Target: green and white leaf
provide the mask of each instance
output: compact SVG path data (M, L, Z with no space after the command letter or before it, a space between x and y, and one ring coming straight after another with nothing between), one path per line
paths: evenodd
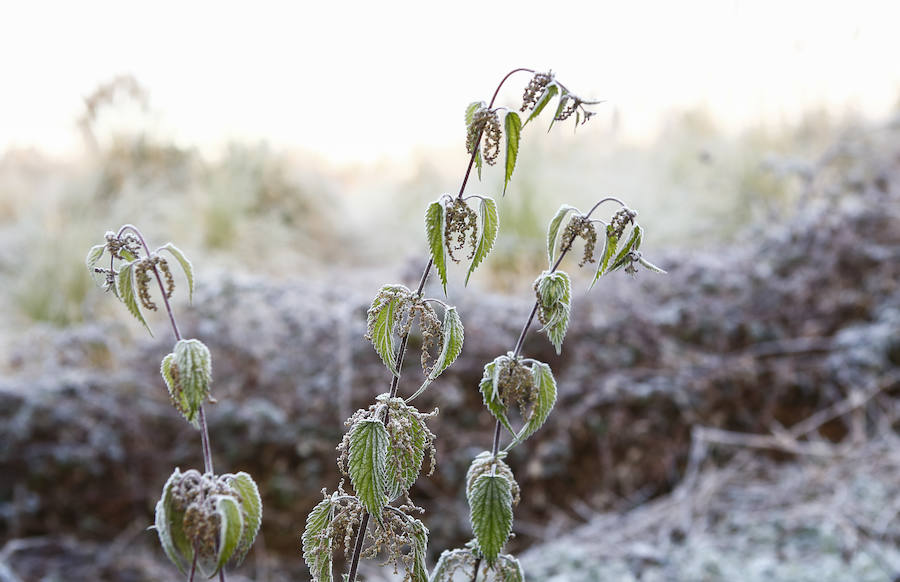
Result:
M445 213L443 205L441 201L435 201L429 205L426 214L426 233L429 247L433 263L438 272L445 295L447 291L447 254L444 242L445 218Z
M395 322L398 316L398 311L401 304L401 299L397 291L409 291L405 286L397 285L387 285L382 287L368 312L367 319L367 328L373 330L370 338L376 351L385 365L395 376L399 376L399 372L396 367L396 356L393 338L393 331ZM390 294L391 298L385 306L376 312L375 308L380 296Z
M471 125L474 119L475 114L480 108L485 107L485 103L482 101L475 101L470 103L467 107L465 117L465 121L467 129Z
M105 286L106 279L105 274L96 272L95 269L106 248L106 244L99 244L101 245L96 245L91 248L86 258L86 266L96 284L101 287Z
M524 124L526 125L538 116L552 99L559 93L559 87L554 83L550 83L545 89L541 96L538 100L532 112Z
M184 513L175 509L172 497L172 490L175 483L181 479L182 475L177 467L164 485L162 496L156 505L155 518L155 526L161 545L169 559L183 574L187 573L193 554L192 546L183 529L183 521Z
M497 475L481 475L475 482L468 497L471 523L480 549L488 565L492 566L509 537L512 526L512 499L511 486L507 478Z
M599 262L598 267L591 284L591 289L600 277L608 272L611 260L617 249L619 238L615 233L613 228L611 225L606 228L606 237L603 255L602 256Z
M217 561L213 570L205 572L209 578L219 571L226 564L241 542L244 525L240 505L233 496L223 495L216 498L216 511L219 517L220 526ZM202 558L197 562L203 572L202 565L204 561Z
M496 203L492 198L482 198L479 205L479 214L481 223L481 227L478 240L475 249L472 261L467 274L465 284L467 285L470 277L474 271L488 255L492 249L497 237L499 229L499 216Z
M382 519L381 513L388 501L386 491L388 487L387 460L390 441L386 427L380 420L366 419L358 422L351 428L348 467L352 485L361 503L372 516L380 523Z
M639 258L639 263L646 268L654 272L662 274L666 274L667 272L661 268L657 266L645 259L644 257Z
M211 356L209 350L201 341L194 339L183 340L178 341L175 346L170 360L168 356L164 358L161 368L162 375L169 387L177 408L190 423L199 428L198 415L201 406L209 394L211 379Z
M390 500L395 499L410 488L417 479L420 473L424 459L426 444L426 428L421 420L410 414L406 414L404 425L409 430L408 439L411 448L407 449L393 446L393 438L387 454L387 477L389 484L387 488ZM398 411L393 414L403 414Z
M547 241L548 261L551 269L556 259L556 251L557 241L559 237L559 232L563 221L569 212L581 213L578 209L569 205L563 204L549 224Z
M541 331L546 331L549 339L556 349L557 354L561 354L561 348L567 329L571 303L571 284L567 273L559 270L552 273L544 272L538 280L537 288L542 318L545 323Z
M474 567L475 557L470 549L455 549L453 550L444 550L440 556L432 571L429 582L452 582L454 573L459 569L468 567L470 570Z
M570 98L569 93L563 90L561 94L557 109L556 110L547 131L549 133L553 126L564 109L566 104Z
M441 351L433 368L429 376L431 380L435 379L454 362L461 353L464 341L464 330L462 322L455 307L449 307L445 309L444 318L441 328L442 338L442 346Z
M506 137L506 155L503 193L504 197L515 167L519 147L520 135L522 127L521 119L516 112L510 111L506 114L504 122Z
M411 582L428 582L428 573L425 560L426 560L428 539L428 530L420 520L413 518L411 520L411 527L413 531L413 537L411 547L412 559L411 572Z
M476 456L471 463L466 475L466 493L467 497L471 495L475 483L480 476L492 473L504 477L510 482L514 503L518 494L518 486L511 468L502 460L508 456L507 451L498 451L496 459L491 451L483 451Z
M240 496L243 521L244 525L240 542L232 557L235 565L239 565L245 558L253 544L260 528L262 513L262 501L256 484L250 475L244 472L240 472L229 479L229 486Z
M178 261L184 272L189 286L189 300L192 300L192 296L194 288L194 283L193 268L191 263L180 249L170 242L158 249L158 251L165 250L172 254L174 258Z
M312 576L314 582L332 582L332 539L326 534L333 517L333 502L330 497L317 504L307 516L306 525L302 538L303 556Z
M122 266L119 271L118 278L118 295L128 309L144 326L152 336L152 331L141 313L135 293L134 284L134 271L135 261Z
M507 408L500 397L498 390L498 375L501 368L502 360L507 356L500 356L493 361L485 365L483 376L479 386L485 405L491 413L511 434L516 434L507 417L506 412Z
M532 366L532 373L535 385L538 389L538 394L525 424L516 436L514 441L507 446L505 451L525 440L540 428L547 419L555 404L557 396L557 386L550 367L546 364L539 362L534 362Z
M524 572L520 563L515 557L507 554L503 554L498 557L498 562L495 568L495 575L498 582L524 582Z
M630 262L629 253L638 250L642 241L642 230L640 226L635 224L632 229L629 239L616 256L612 264L609 269L609 273L615 271L625 266Z
M479 181L483 180L482 179L482 174L483 162L480 149L476 149L475 154L475 164Z

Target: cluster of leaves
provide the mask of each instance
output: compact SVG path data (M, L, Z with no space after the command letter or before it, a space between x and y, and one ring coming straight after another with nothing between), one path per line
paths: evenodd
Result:
M177 467L164 486L162 497L156 505L155 526L162 546L170 560L184 573L194 562L201 573L207 577L215 575L230 561L237 566L241 563L255 540L262 519L262 505L257 486L251 477L244 472L215 476L210 473L202 474L193 469L182 473Z
M211 356L208 348L201 341L194 339L177 341L173 352L164 357L161 364L161 374L167 386L173 406L183 415L186 420L199 429L198 413L205 399L209 398L211 375Z
M439 275L445 295L447 291L447 273L448 257L458 262L452 252L464 248L465 236L468 230L471 249L469 257L471 261L466 278L466 285L474 271L484 260L492 249L499 231L499 218L496 202L490 197L455 198L445 195L436 201L431 203L426 212L426 234L432 261ZM478 222L471 219L475 212L466 203L473 198L478 198ZM458 237L455 246L452 239L454 235Z

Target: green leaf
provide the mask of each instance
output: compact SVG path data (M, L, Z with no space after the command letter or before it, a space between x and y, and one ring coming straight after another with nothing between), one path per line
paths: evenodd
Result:
M118 274L118 284L119 296L128 309L144 326L152 336L152 331L141 313L134 290L134 274L133 272L136 260L121 267Z
M569 96L568 92L563 91L561 94L557 109L556 110L547 131L549 133L555 123L565 107L566 104L570 97Z
M506 136L506 155L505 172L503 194L505 196L506 190L511 178L516 164L522 123L519 115L515 112L510 111L506 114L504 123Z
M482 174L483 162L480 149L476 149L475 154L475 162L478 178L480 182L482 179Z
M479 386L485 404L491 413L511 434L515 434L515 432L510 424L506 414L506 407L499 395L497 386L498 382L498 373L506 356L500 356L493 361L485 365L483 376Z
M428 582L428 573L425 561L427 552L428 536L428 530L420 520L413 518L409 526L412 528L413 543L411 545L411 551L413 560L411 571L411 582Z
M467 285L470 277L474 271L489 254L495 242L499 229L499 217L496 202L490 198L482 198L479 205L479 212L481 223L481 228L472 261L467 274L465 284Z
M496 458L491 451L483 451L476 456L473 460L466 474L466 496L471 495L475 483L480 476L486 474L492 474L504 477L510 482L513 501L516 504L519 493L519 489L511 468L502 460L509 454L505 451L498 451Z
M239 565L245 558L253 544L258 533L261 522L262 512L262 501L256 484L250 475L244 472L240 472L229 479L229 486L241 497L241 508L244 526L240 542L233 557L235 565Z
M191 262L187 258L175 245L170 242L158 249L159 251L165 250L172 254L181 266L185 274L189 287L189 301L192 301L192 297L194 286L193 270Z
M396 356L393 338L393 329L401 303L402 295L410 291L403 285L385 285L380 290L368 311L367 318L367 329L371 330L369 339L371 340L376 351L385 365L395 376L400 376L396 366ZM379 305L386 296L390 297L385 305Z
M561 224L569 212L573 212L580 213L576 207L565 204L560 207L550 224L548 230L547 246L549 266L552 268L556 257L556 246Z
M429 376L431 380L435 379L447 368L455 361L461 352L464 340L464 329L461 320L455 307L449 307L445 309L444 318L441 328L443 338L441 351L433 368Z
M546 364L539 362L534 362L532 366L532 373L535 385L538 389L537 398L533 404L525 424L515 437L514 441L507 446L505 451L525 440L535 432L543 425L550 413L556 401L557 393L557 386L550 367Z
M201 341L194 339L176 341L173 353L169 354L163 359L160 370L169 390L173 405L195 428L199 428L198 413L204 401L209 394L209 388L211 380L211 356L207 347Z
M642 257L639 259L639 263L646 268L654 272L662 274L666 274L667 272L659 267L650 262Z
M635 251L639 249L642 239L642 230L640 226L635 224L632 229L629 239L616 256L612 264L609 269L609 273L615 271L627 265L630 261L628 255L631 251Z
M512 501L511 486L508 480L502 476L481 475L476 481L468 497L468 501L470 508L470 520L480 549L488 565L492 566L509 537L512 526Z
M223 495L216 500L216 509L220 522L220 530L218 548L218 558L215 569L209 576L214 575L226 564L240 544L244 527L242 512L239 503L233 496Z
M498 582L525 582L524 572L520 563L515 557L505 554L498 556L498 562L495 568L496 576Z
M387 490L391 500L396 499L403 492L408 490L418 478L424 459L426 444L426 428L421 420L410 414L405 414L405 427L409 432L408 436L409 448L401 448L393 446L396 437L391 433L391 444L388 450L386 471L389 484ZM404 414L395 410L392 414Z
M558 86L554 83L550 83L545 89L541 96L536 103L532 112L524 124L526 125L538 116L546 106L559 91Z
M426 214L426 234L433 263L438 272L445 295L447 292L447 259L444 241L445 215L443 204L439 201L435 201L429 205Z
M169 559L183 574L187 573L193 553L191 545L183 529L183 512L176 511L172 497L172 491L174 484L181 480L182 474L177 467L164 485L162 496L156 505L155 518L155 528L159 537L160 543Z
M390 442L386 426L379 420L360 420L351 428L348 467L352 485L361 503L380 524L382 520L382 510L388 501L386 491L388 486L387 465L387 455Z
M310 571L314 582L332 582L332 539L326 534L333 517L333 502L329 497L317 504L307 516L306 527L302 536L302 546L304 559Z
M568 275L562 271L556 271L552 273L544 272L536 283L537 292L541 314L541 321L545 322L541 331L546 331L548 338L555 347L557 354L561 354L561 347L567 330L571 301L571 285Z
M611 225L606 228L606 240L603 254L599 262L598 267L591 284L591 289L597 281L599 277L607 273L610 265L610 261L616 251L619 239L616 235L612 226Z
M106 248L105 243L100 245L96 245L91 248L86 258L86 266L95 282L99 286L103 287L105 282L105 275L96 273L95 268Z
M467 107L465 117L465 121L467 129L472 123L474 118L474 114L481 108L485 106L485 103L482 101L476 101L470 103Z

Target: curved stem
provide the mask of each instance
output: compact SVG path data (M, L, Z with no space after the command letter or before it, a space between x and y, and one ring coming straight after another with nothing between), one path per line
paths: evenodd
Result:
M615 197L606 197L596 203L591 209L585 216L585 218L589 218L592 213L603 204L607 202L615 202L623 207L627 207L625 203L619 199Z

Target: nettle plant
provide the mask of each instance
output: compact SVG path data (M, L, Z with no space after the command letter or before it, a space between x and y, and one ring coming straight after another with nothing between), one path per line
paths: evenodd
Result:
M500 229L496 202L488 196L463 196L473 165L481 176L483 164L494 165L504 150L503 194L515 169L522 129L558 98L550 125L575 115L576 127L594 115L584 107L596 103L578 98L550 73L538 73L529 69L514 69L502 79L489 103L473 102L466 110L468 165L457 196L443 195L426 208L425 229L430 259L415 290L396 284L381 287L368 310L366 334L391 375L389 392L377 396L369 408L359 410L345 422L349 428L338 448L338 465L353 489L346 492L343 479L332 494L323 489L323 500L310 511L302 537L302 554L316 582L332 582L334 565L342 550L348 569L342 580L355 582L360 559L382 556L398 573L402 565L405 582L449 582L458 578L521 582L525 578L519 561L502 551L512 533L513 509L521 495L512 470L505 460L510 449L522 443L543 425L556 402L556 383L549 365L522 355L523 342L536 316L559 354L567 330L571 305L570 276L557 268L579 238L584 241L584 254L579 266L598 263L593 279L621 269L633 275L639 266L662 272L639 254L643 231L635 221L636 214L616 198L603 198L587 214L565 204L552 219L548 232L548 268L534 282L536 301L513 349L486 364L479 388L488 411L496 420L491 449L478 454L467 471L466 490L474 539L462 548L444 551L430 574L425 564L429 531L417 516L424 512L409 498L409 490L418 478L428 453L430 471L434 470L434 437L426 422L439 411L422 412L410 404L458 358L464 342L464 327L456 308L439 299L424 297L423 290L432 269L436 270L446 296L449 262L469 261L465 282L490 253ZM413 325L422 334L421 363L425 380L408 398L399 396L401 371ZM532 72L519 112L493 105L504 83L517 72ZM592 217L606 202L620 206L608 222ZM604 247L595 259L599 225L603 229ZM509 443L501 449L503 430L512 435Z
M175 281L163 252L175 259L185 273L190 298L193 292L193 272L191 261L171 242L151 251L140 231L132 225L124 225L116 232L106 232L105 242L90 248L86 263L96 282L115 295L152 335L142 310L157 311L158 307L151 297L151 289L155 280L176 341L172 352L163 358L160 369L174 408L200 432L204 470L189 469L183 472L177 467L163 487L163 493L156 506L155 527L162 547L169 558L191 582L197 573L208 578L217 575L224 582L226 564L239 565L253 544L261 523L262 505L257 486L248 473L215 475L203 402L216 402L209 393L212 374L210 351L200 340L182 338L169 300L175 290ZM109 260L100 266L105 256Z

